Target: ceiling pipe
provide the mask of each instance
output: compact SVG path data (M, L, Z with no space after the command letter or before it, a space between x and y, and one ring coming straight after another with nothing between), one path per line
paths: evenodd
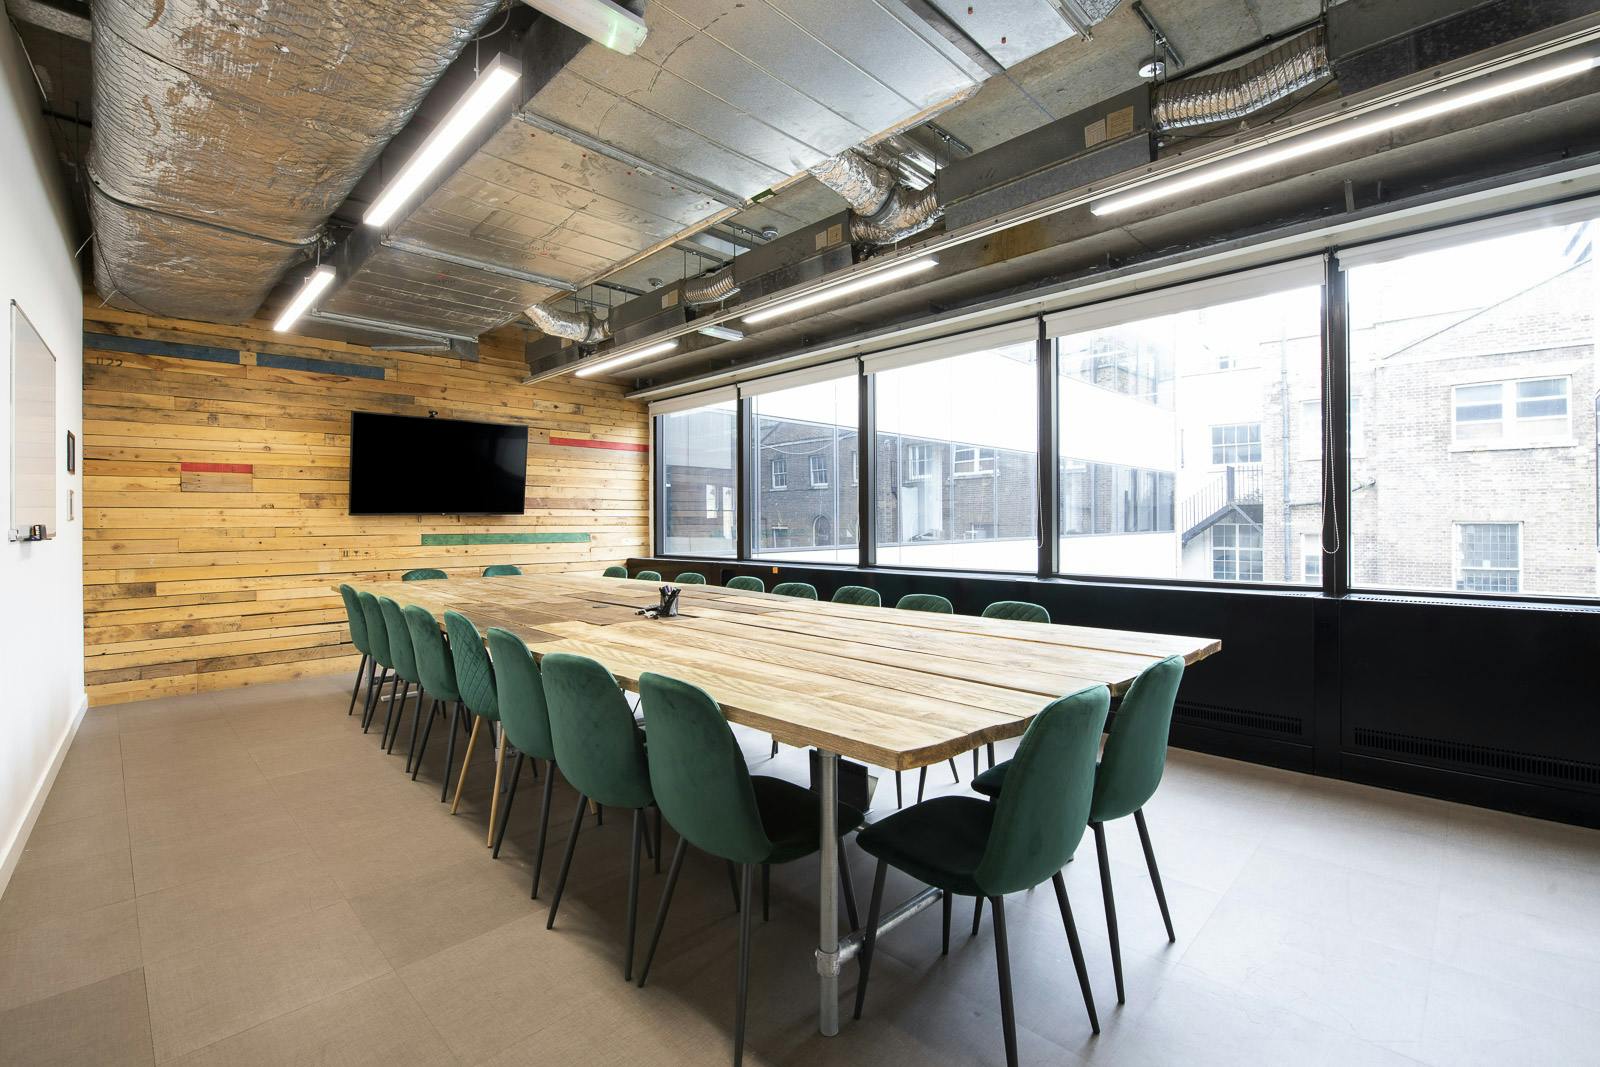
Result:
M1160 84L1155 89L1151 118L1158 129L1168 131L1245 118L1302 90L1332 77L1324 28L1318 24L1247 63L1228 70Z
M611 338L609 326L596 318L592 311L568 311L546 304L535 304L525 308L525 314L532 323L545 334L585 344L597 344Z

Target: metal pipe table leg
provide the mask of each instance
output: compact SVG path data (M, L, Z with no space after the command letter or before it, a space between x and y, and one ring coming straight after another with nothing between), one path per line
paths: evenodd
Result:
M829 846L837 839L838 781L839 755L819 749L820 820L819 879L819 943L816 960L819 982L819 1032L825 1036L836 1036L839 1029L838 991L839 979L839 934L838 930L839 850Z

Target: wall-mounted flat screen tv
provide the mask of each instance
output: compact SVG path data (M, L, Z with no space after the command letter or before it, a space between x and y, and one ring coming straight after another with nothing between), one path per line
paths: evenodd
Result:
M432 418L356 412L352 413L349 507L351 515L410 514L522 514L525 509L525 495L528 431L526 427Z

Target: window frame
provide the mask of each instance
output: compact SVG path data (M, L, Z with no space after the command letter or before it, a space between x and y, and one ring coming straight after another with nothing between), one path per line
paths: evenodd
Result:
M769 459L769 474L771 491L786 491L789 487L788 482L787 455L780 453L774 453Z
M818 453L808 456L808 475L809 489L824 489L830 486L830 474L828 467L827 458L825 454ZM819 464L822 478L818 480Z
M1449 384L1450 435L1449 450L1453 452L1511 450L1574 446L1572 376L1570 372L1457 382ZM1498 388L1498 397L1494 404L1500 413L1494 421L1500 429L1494 437L1463 437L1460 395L1463 390L1483 389ZM1559 416L1522 416L1517 410L1524 401L1520 394L1522 385L1545 382L1561 382L1564 414ZM1541 429L1559 422L1560 428L1541 433ZM1533 403L1552 398L1533 398ZM1487 406L1488 402L1483 400L1478 406Z
M1526 595L1521 591L1525 557L1524 522L1520 520L1498 519L1483 519L1461 520L1452 520L1452 592L1472 596L1507 596L1520 597ZM1516 531L1516 568L1500 567L1469 567L1465 565L1463 550L1465 527L1505 527ZM1466 572L1499 573L1514 570L1517 588L1514 592L1462 589L1462 582Z

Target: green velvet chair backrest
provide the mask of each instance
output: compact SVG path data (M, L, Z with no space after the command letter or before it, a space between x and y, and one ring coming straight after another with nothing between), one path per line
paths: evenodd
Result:
M1023 736L995 808L990 837L973 878L987 896L1024 891L1054 876L1072 857L1087 825L1095 786L1095 761L1110 702L1109 690L1101 684L1055 700L1035 717Z
M1048 610L1040 605L1029 602L1007 600L991 603L982 612L982 618L1049 624L1051 620Z
M340 584L339 589L345 607L352 643L362 654L370 654L364 613L362 609L355 589L347 584Z
M882 602L880 594L875 590L868 587L857 585L846 585L838 589L832 597L832 602L837 603L864 606L881 607Z
M1127 816L1142 807L1154 793L1162 777L1175 701L1185 666L1181 656L1171 656L1144 669L1124 694L1104 747L1098 771L1090 820L1099 823Z
M485 632L493 663L502 726L509 741L520 752L535 759L555 760L555 753L540 668L522 639L508 630L492 626Z
M747 764L728 723L714 699L694 685L666 676L647 672L640 677L639 686L648 729L648 762L652 790L664 817L677 832L697 848L719 858L742 864L763 863L773 850L763 826Z
M901 597L895 605L897 609L949 614L954 614L953 604L946 598L937 594L911 593Z
M384 623L387 641L393 667L400 678L407 682L418 684L420 680L408 627L399 604L389 597L379 596L377 600Z
M407 605L402 610L411 636L412 646L422 687L432 698L445 701L454 701L460 699L451 655L437 621L426 609L416 605Z
M477 627L469 618L456 611L445 611L444 616L445 625L458 693L465 706L475 715L498 721L499 703L494 670Z
M681 572L673 579L680 585L699 585L708 584L704 575L697 572L688 571L690 572Z
M765 592L765 583L759 577L741 575L730 579L726 584L725 588L748 591Z
M647 569L641 571L635 576L636 580L656 582L662 581L662 577L659 571Z
M364 591L358 591L357 598L362 610L367 632L369 651L378 664L383 667L393 667L386 630L381 610L374 595Z
M487 566L483 569L482 577L504 576L517 576L523 573L519 566L508 564L496 564Z
M610 578L624 578L628 577L627 567L619 565L612 565L605 568L602 576Z
M780 583L774 586L772 593L776 595L813 600L818 600L817 588L808 583L791 581Z
M442 570L435 568L418 568L405 572L402 576L402 581L434 580L447 579L448 575Z
M591 658L554 652L544 657L540 663L557 762L564 776L579 792L600 804L620 808L639 808L650 804L651 792L642 731L638 728L626 698L607 668Z

